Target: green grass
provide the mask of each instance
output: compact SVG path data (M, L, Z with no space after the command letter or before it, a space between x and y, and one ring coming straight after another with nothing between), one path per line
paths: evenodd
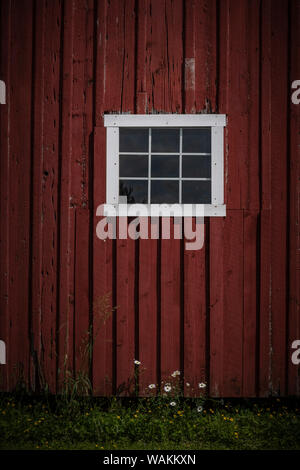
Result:
M0 449L87 449L91 450L110 449L184 450L209 449L255 450L260 449L300 449L300 401L285 401L273 399L261 401L208 400L176 399L176 406L169 405L172 400L163 397L136 400L112 399L74 399L67 401L62 398L37 398L26 396L0 395ZM203 406L203 410L198 411L199 405Z

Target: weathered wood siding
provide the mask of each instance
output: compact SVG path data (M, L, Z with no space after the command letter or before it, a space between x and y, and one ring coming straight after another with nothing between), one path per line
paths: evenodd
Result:
M6 0L1 2L1 78L7 86L7 105L1 105L1 246L0 337L7 346L7 364L0 366L1 390L12 390L19 382L36 391L48 386L53 393L62 390L64 372L89 374L96 395L126 394L135 372L133 359L139 358L143 371L139 377L139 394L151 383L161 383L177 368L192 386L184 388L187 393L199 394L198 382L206 382L210 396L240 396L295 395L300 393L300 368L291 362L291 341L300 339L299 226L300 107L291 103L291 82L300 78L300 1L295 0ZM105 201L105 133L102 114L111 113L224 113L229 117L225 135L225 197L227 217L205 220L205 247L198 251L185 251L183 240L99 240L96 236L96 207ZM84 349L88 331L92 339L92 361L85 360Z

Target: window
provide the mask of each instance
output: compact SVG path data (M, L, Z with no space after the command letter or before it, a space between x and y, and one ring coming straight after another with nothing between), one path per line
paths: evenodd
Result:
M223 135L226 122L226 115L210 115L206 114L192 115L105 115L104 123L107 128L107 204L117 205L121 196L126 196L128 204L133 207L138 204L149 205L161 204L170 205L174 204L193 205L198 204L204 206L204 215L225 215L224 195Z

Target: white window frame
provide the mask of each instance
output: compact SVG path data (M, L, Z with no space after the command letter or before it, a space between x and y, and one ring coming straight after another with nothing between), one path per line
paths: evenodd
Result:
M211 204L197 204L201 213L205 216L226 216L226 206L224 203L224 128L226 125L226 115L222 114L187 114L183 115L175 114L149 114L145 115L115 114L106 114L104 117L104 125L106 129L106 203L103 210L109 213L109 206L113 206L118 214L119 198L119 131L120 127L144 127L142 128L167 127L189 128L196 127L211 127ZM140 215L141 204L129 204L131 216ZM186 215L195 215L194 204L184 204ZM147 206L148 210L153 209L156 204L145 204L142 206ZM171 205L165 204L166 209L165 214L168 215ZM160 215L165 215L160 210Z

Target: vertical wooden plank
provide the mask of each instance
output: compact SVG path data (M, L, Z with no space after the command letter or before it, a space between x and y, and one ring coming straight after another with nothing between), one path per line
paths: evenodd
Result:
M226 220L226 226L224 236L224 272L225 276L224 281L224 315L225 313L223 335L224 333L224 374L223 381L224 385L223 396L241 396L242 392L243 364L243 212L235 210L228 213Z
M178 1L172 2L168 0L164 2L154 1L151 5L151 14L149 18L148 43L153 45L147 52L147 58L150 68L147 78L147 89L152 90L148 97L148 105L151 112L182 112L182 69L183 61L182 38L182 2ZM160 279L160 325L160 352L161 364L160 376L163 382L170 381L170 374L176 370L182 369L182 353L181 310L181 241L172 239L173 233L174 221L171 219L171 240L161 240Z
M268 284L263 280L267 288L261 295L265 298L270 298L271 306L269 321L269 337L270 341L269 358L265 357L265 361L269 360L271 392L275 394L284 394L286 385L286 323L287 319L286 312L286 228L287 216L286 209L287 199L286 195L287 159L287 134L286 130L287 106L287 23L288 10L286 3L281 1L263 3L262 29L263 33L262 42L264 62L263 69L268 75L264 75L264 80L262 86L262 94L266 93L266 97L262 97L262 115L267 125L263 129L262 156L263 160L262 167L263 209L270 208L270 214L269 237L271 242L270 251L270 275ZM269 27L271 17L271 30ZM262 238L268 235L262 234Z
M3 221L0 226L0 270L1 274L0 283L0 307L1 311L0 320L0 339L5 342L7 351L7 363L10 350L9 335L9 226L8 222L9 218L9 168L10 148L9 144L10 134L10 63L9 59L10 55L11 33L11 2L2 2L0 7L1 9L1 50L0 61L1 79L6 83L6 105L0 105L0 126L1 148L0 171L1 184L0 187L0 202L1 214ZM0 368L0 389L7 392L9 388L9 369L8 364Z
M142 371L139 380L139 394L142 396L148 394L150 389L147 387L151 384L157 384L159 380L157 366L158 361L157 338L158 333L157 328L158 287L157 283L158 277L157 267L158 257L158 244L157 240L147 239L149 240L140 240L139 245L139 360L141 361ZM151 225L149 220L148 226L148 230L151 231Z
M260 22L260 18L261 12L260 8L261 2L256 0L253 2L248 2L247 7L248 26L247 33L247 93L248 101L247 105L248 109L247 150L247 157L243 182L246 181L243 196L243 207L252 211L260 211L260 147L260 134L262 122L260 111L261 95L260 97L261 62L260 37L261 39Z
M271 342L271 278L271 220L270 211L267 209L262 209L260 217L260 293L261 291L260 300L259 333L259 369L258 373L259 377L259 383L258 392L259 396L268 396L272 386L271 381L271 367L270 356L272 343Z
M228 210L226 217L211 224L211 242L214 247L210 251L210 274L211 296L211 352L210 369L211 373L210 382L210 393L214 396L223 396L228 397L241 396L243 381L243 281L243 210Z
M45 67L44 98L45 102L44 111L43 157L42 202L42 282L41 289L42 295L41 302L42 306L41 333L42 366L46 384L51 392L56 392L56 363L57 359L56 342L57 322L56 324L57 307L56 303L57 287L57 240L58 196L59 152L59 130L60 118L59 98L60 88L60 45L61 25L60 21L61 15L61 6L59 0L46 5L45 16L46 20L45 27Z
M134 112L135 82L134 78L135 62L135 5L133 0L125 3L118 0L106 4L106 43L104 88L104 112ZM116 301L117 305L115 339L116 378L114 380L118 394L127 394L133 390L128 390L134 377L135 335L135 316L136 312L135 297L135 243L132 239L122 240L116 239L116 272L114 273L116 285Z
M216 102L216 91L215 87L216 79L216 26L217 20L215 2L209 2L201 0L196 2L186 2L185 7L184 41L185 47L185 79L184 100L186 113L198 112L204 109L208 112L215 110ZM197 251L184 250L184 365L185 385L188 381L189 387L185 387L186 393L196 395L204 392L198 387L199 383L208 381L207 372L207 347L209 340L207 336L208 324L207 311L208 307L206 289L208 288L207 284L206 247L206 240L204 247ZM195 230L195 219L192 224ZM207 220L206 227L209 225Z
M207 302L206 289L207 285L206 270L206 261L205 244L208 240L204 240L204 246L199 250L185 250L184 253L184 382L186 394L196 396L208 392L199 388L199 383L207 383L209 378L207 375L207 344L209 340L207 337ZM193 218L192 223L193 229L195 232L195 219ZM184 222L187 223L186 217Z
M175 371L182 370L181 363L181 332L181 291L180 254L180 240L175 240L171 238L168 240L161 240L161 377L163 382L169 382L171 374ZM174 221L172 217L170 220L170 232L172 238L174 231Z
M136 284L135 257L136 253L135 248L136 242L128 238L124 240L117 239L116 249L117 251L117 270L116 274L117 296L117 328L116 345L117 351L116 358L117 362L116 373L116 381L117 393L126 395L133 393L134 363L136 346L135 341L135 318L136 314L135 293ZM135 94L134 78L135 74L135 1L129 1L123 6L122 2L118 4L117 17L123 22L120 33L123 35L122 40L122 64L119 70L122 77L121 84L117 87L120 91L119 111L133 113L135 108L134 102ZM115 48L116 37L114 37L114 44L111 40L110 45ZM108 24L112 26L112 20L115 21L114 15ZM109 81L111 76L107 71L107 80ZM107 90L108 94L113 90Z
M93 387L95 395L111 395L113 392L114 380L114 364L113 349L114 345L113 326L115 319L112 317L115 315L112 311L114 299L113 282L113 268L114 264L113 255L113 240L108 239L104 240L100 240L95 237L94 241L93 288L93 339L94 343L93 354ZM95 206L105 203L105 184L102 184L103 179L105 181L106 144L105 127L95 127L94 132L94 200ZM100 87L102 82L97 82L97 92L101 93ZM95 217L95 227L100 219Z
M257 241L258 219L257 212L249 211L245 210L243 215L244 219L243 224L243 255L244 259L243 268L243 296L244 294L243 305L244 316L243 323L243 382L242 395L246 397L256 396L257 358L256 356L257 352L256 336L257 320L257 310L258 306L257 301Z
M94 205L94 234L93 257L93 333L94 337L93 360L93 386L95 395L109 395L114 392L115 380L115 360L113 352L115 348L113 327L115 323L115 315L112 311L115 299L113 267L114 263L113 240L100 241L95 235L95 229L99 219L95 217L96 207L106 201L106 131L103 125L103 114L105 107L106 75L105 71L106 63L106 51L107 41L106 37L107 25L107 2L97 2L96 54L95 115L94 142L93 183Z
M287 353L286 334L287 313L286 308L286 291L287 255L286 251L287 241L286 227L287 219L287 116L288 89L287 76L288 65L287 60L288 50L287 46L288 42L287 30L288 26L288 10L286 2L281 0L272 2L272 74L272 114L271 118L272 146L272 252L272 371L272 384L274 393L286 394L286 357Z
M257 389L257 328L258 294L257 285L258 241L258 212L260 208L260 186L259 163L260 145L259 134L260 118L259 114L260 98L259 74L260 68L260 1L247 3L247 19L248 28L246 37L247 67L245 71L247 78L247 130L244 138L247 148L244 170L241 174L242 187L244 188L242 205L245 209L244 214L244 250L243 254L244 260L244 317L243 340L243 396L255 396Z
M247 63L246 46L245 42L247 29L246 24L246 1L234 2L230 0L220 3L220 13L219 55L220 59L219 78L219 90L221 90L219 98L219 113L227 113L227 129L226 127L227 140L225 160L226 175L225 182L225 200L228 208L237 209L241 208L241 195L243 190L241 187L240 176L247 152L247 139L245 139L245 134L247 126L247 77L245 71ZM231 151L228 155L228 147Z
M117 314L116 357L116 385L118 394L127 395L133 393L134 363L136 346L135 341L135 319L136 313L135 294L136 282L135 263L135 241L128 238L124 240L117 239L116 247L117 259L116 285L117 287ZM118 109L122 112L134 112L135 84L134 86L135 63L135 5L134 1L129 1L124 5L118 2L116 15L108 18L108 24L114 31L113 24L115 17L119 18L120 24L119 34L121 35L122 47L122 62L118 69L119 77L121 73L122 80L118 87L120 91L120 99ZM110 41L110 46L116 47L117 36L113 36L114 42ZM110 76L107 68L107 81L110 81ZM107 94L113 91L108 89Z
M223 379L224 371L223 367L224 335L223 331L225 323L223 301L224 303L224 263L219 261L224 259L223 235L224 227L224 218L217 218L210 223L210 245L212 248L210 251L210 335L210 356L209 385L209 394L212 396L222 396L223 392Z
M228 0L219 4L220 8L219 15L220 21L218 38L219 58L218 112L227 114L228 125L225 131L226 140L225 149L225 201L227 205L227 212L226 219L222 222L213 218L210 222L210 297L211 313L210 330L211 352L210 366L211 380L210 392L214 395L237 396L242 395L243 381L243 350L244 312L243 281L244 276L243 245L243 212L245 187L248 187L248 177L246 159L248 147L248 54L247 45L248 11L246 1L234 2ZM222 269L218 268L221 260L216 257L221 256ZM224 234L216 235L218 230L222 230ZM222 338L218 328L218 322L222 331ZM219 288L223 282L223 289ZM215 246L220 243L224 246Z
M158 333L157 328L157 308L158 304L157 279L158 257L158 241L150 238L146 240L139 240L139 256L138 260L139 266L139 309L139 328L138 349L142 372L139 377L139 395L143 396L152 393L148 387L151 384L157 384L158 380L158 374L157 365L158 361L157 338ZM137 19L137 33L136 42L137 46L136 71L136 105L137 113L147 114L147 97L151 90L147 89L147 79L148 65L146 60L147 38L147 29L149 22L149 2L143 0L138 2ZM149 235L151 232L151 227L150 218L141 223L148 223Z
M93 74L92 62L93 58L93 1L77 0L74 6L74 24L73 71L73 84L72 133L72 166L71 203L76 208L75 223L75 234L74 257L75 266L74 277L74 287L75 315L74 319L75 361L75 373L86 373L89 377L89 363L82 364L82 355L81 351L84 343L86 348L91 346L90 327L89 294L89 275L90 271L89 248L89 239L90 231L88 211L89 205L89 163L90 155L89 148L93 149L90 137L92 130L92 103L93 95L91 86Z
M116 383L118 395L128 395L133 393L134 389L134 370L135 348L135 297L134 293L135 289L135 242L129 238L125 240L117 239L117 271L116 275L117 295L117 313L116 362L116 375L117 379ZM119 218L117 226L119 226L120 220Z
M148 108L150 113L161 112L173 113L182 111L181 89L182 49L181 33L182 31L182 5L180 0L176 0L171 4L170 0L163 1L155 0L151 4L151 9L149 13L148 42L146 61L150 68L147 74L147 90L153 90L148 95ZM171 10L174 10L171 16Z
M259 209L259 181L258 177L259 165L257 150L259 145L258 126L258 116L259 64L258 60L259 36L259 2L250 3L245 0L238 2L227 0L220 3L219 19L220 17L219 36L219 111L228 114L226 131L227 139L227 147L225 163L226 172L225 177L225 200L228 207L234 209L243 208Z
M224 298L225 294L224 277L224 263L219 261L224 259L224 249L223 234L225 222L223 218L214 218L210 220L210 233L209 237L210 249L209 268L210 290L209 294L210 302L209 337L210 352L209 365L209 394L213 396L222 396L224 387L223 383L224 369L223 355L225 346L223 329L225 321ZM217 107L217 111L228 114L229 112L227 101L227 70L229 59L229 49L228 38L229 34L228 1L219 3L217 40L218 68ZM225 128L224 157L224 201L227 205L227 192L229 172L228 163L228 127Z
M216 41L217 37L217 5L216 1L202 0L197 0L193 2L186 2L186 13L185 17L187 22L187 26L185 31L186 37L185 44L187 49L189 46L189 36L194 35L195 40L194 53L195 63L194 87L195 99L195 106L196 112L203 111L207 113L215 112L216 102L216 89L217 79L216 75L217 59ZM189 28L193 22L193 31Z
M134 62L135 52L134 43L135 21L134 3L131 0L125 3L117 0L108 3L106 21L107 19L106 40L105 75L105 84L106 112L121 112L129 111L133 112L134 108L134 90L135 86L134 73Z
M31 358L30 367L30 385L32 389L37 391L45 387L44 377L40 366L41 362L41 329L42 307L41 303L42 287L42 226L43 222L42 217L42 204L43 158L44 154L43 143L43 127L44 105L45 101L44 96L44 56L45 34L45 1L35 4L34 17L34 25L33 25L35 37L34 48L34 76L32 77L33 83L33 125L32 176L31 215L32 232L31 267L31 305L29 329Z
M74 286L75 296L74 300L75 304L74 329L75 353L75 374L83 374L89 378L89 370L91 354L91 332L89 326L89 272L87 260L87 255L89 247L89 239L87 229L89 226L89 214L87 208L76 208L75 225L75 265Z
M74 293L73 281L74 271L74 247L73 232L75 225L74 209L70 203L71 181L72 175L71 171L72 149L72 107L73 85L73 62L74 24L74 1L64 2L64 11L62 12L63 32L62 71L61 121L61 139L60 143L61 155L60 182L59 221L60 225L59 242L59 257L60 261L59 268L59 293L58 304L59 308L57 348L58 356L57 361L58 371L57 369L58 391L62 392L64 385L64 381L67 371L73 373L74 367L73 347Z
M29 362L29 352L28 329L29 322L28 305L28 295L29 279L28 275L29 257L30 184L31 138L31 109L32 21L33 11L32 2L28 2L25 11L21 2L11 2L11 44L13 48L13 52L8 59L14 58L8 85L8 98L10 105L9 127L11 137L9 143L10 148L8 181L9 203L9 215L8 219L9 229L9 289L8 293L9 311L9 336L8 343L11 347L8 351L8 366L10 381L9 388L13 389L17 383L28 384Z
M270 17L270 8L271 2L265 0L261 7L261 113L261 207L260 240L260 297L259 352L259 396L267 396L271 388L271 369L270 365L271 349L271 254L271 221L270 217L271 197L271 191L270 187L271 179L271 148L270 146L271 134L269 110L271 101L272 94L269 79L271 75L271 22L266 19Z
M300 105L295 105L290 101L289 113L290 117L290 146L289 150L290 154L289 179L289 202L290 206L289 211L289 292L288 343L288 394L293 395L299 395L300 391L300 386L299 365L292 364L291 357L292 351L290 348L293 341L300 338L300 232L300 135L299 131L300 127ZM290 49L290 83L287 85L291 86L291 82L300 77L300 42L298 30L298 26L300 21L300 3L292 0L290 8L290 41L289 45Z

